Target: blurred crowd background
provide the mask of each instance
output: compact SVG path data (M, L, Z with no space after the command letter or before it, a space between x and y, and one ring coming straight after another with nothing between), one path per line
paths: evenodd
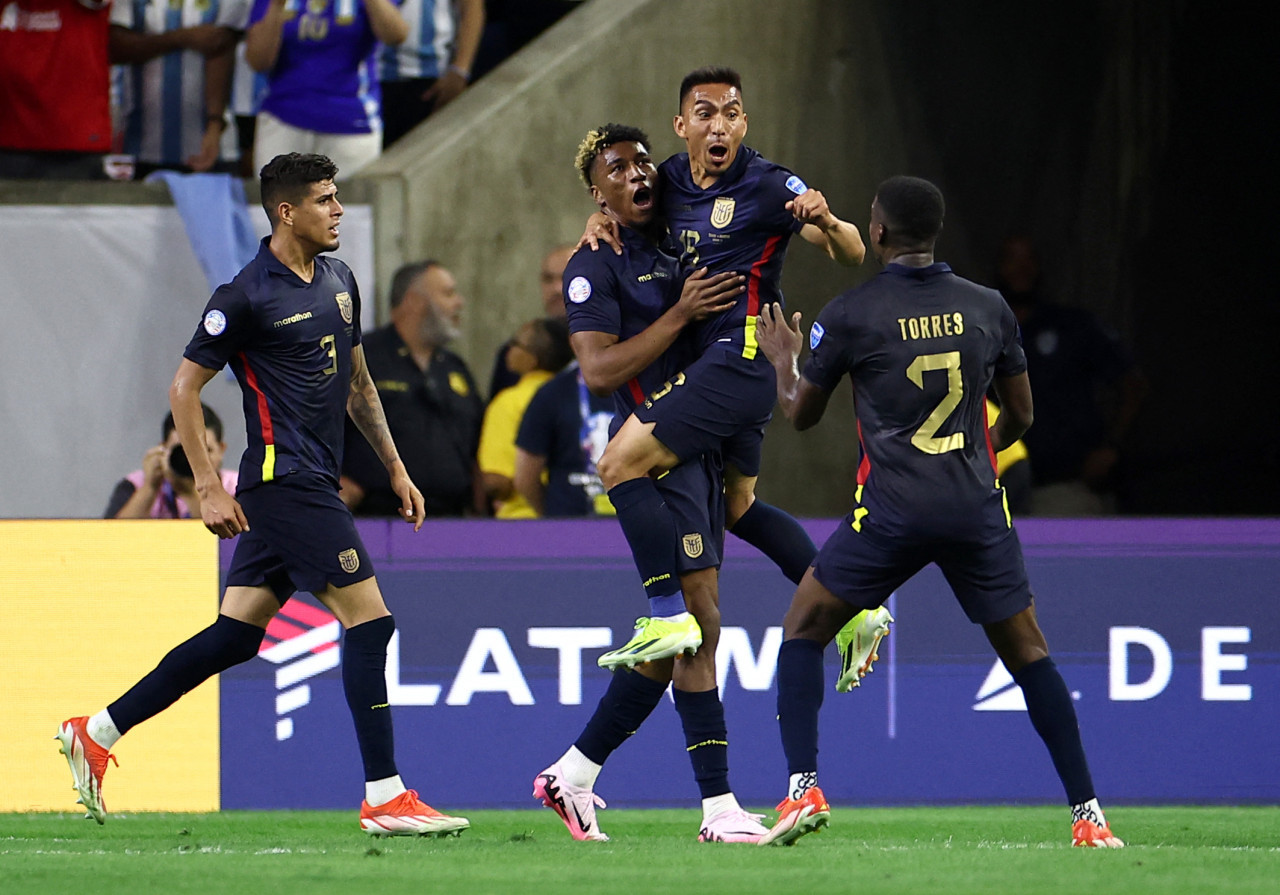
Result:
M371 358L380 351L388 416L432 515L511 518L608 513L593 472L608 414L579 388L564 342L559 275L592 207L571 169L573 149L587 129L615 120L645 127L659 159L682 148L669 128L681 76L702 64L728 64L742 71L750 129L746 142L824 191L836 213L864 228L875 185L890 174L913 173L940 184L950 207L938 255L963 275L1001 289L1022 323L1037 414L1016 481L1024 515L1275 515L1280 509L1275 335L1280 319L1268 274L1276 177L1264 142L1277 107L1264 29L1244 27L1250 6L1173 1L1031 5L999 0L975 7L924 0L202 0L0 0L0 294L6 311L0 516L151 516L191 512L164 418L166 386L206 298L167 258L147 259L152 280L183 282L157 310L91 285L112 280L103 267L74 276L74 249L51 262L22 249L32 226L83 225L83 210L170 203L178 174L223 173L252 208L256 168L278 151L320 151L340 161L343 201L367 209L367 229L355 228ZM767 440L762 497L802 516L836 516L847 510L857 456L849 395L819 431L801 436L775 423ZM810 320L828 299L875 274L874 260L852 273L824 264L801 245L792 248L783 277L789 303ZM349 451L343 494L360 514L394 512L359 446ZM215 412L210 443L233 469L243 441L237 400L229 397ZM174 321L135 345L112 315Z

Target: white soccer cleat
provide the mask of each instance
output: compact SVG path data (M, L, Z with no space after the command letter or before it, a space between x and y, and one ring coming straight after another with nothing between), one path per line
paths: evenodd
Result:
M758 844L770 831L760 823L765 815L753 814L738 808L722 812L705 821L698 835L698 841L704 843L713 842Z
M109 760L118 763L113 755L89 736L87 730L88 717L80 716L63 722L55 736L61 743L61 752L66 758L72 774L75 788L79 795L78 801L98 824L105 824L106 810L102 792L102 783Z
M442 814L421 801L416 791L408 790L383 805L371 806L366 801L361 804L360 823L362 831L374 837L391 836L458 836L471 825L468 819Z
M560 764L556 763L539 774L533 782L533 797L541 800L544 805L555 811L566 826L574 839L580 841L609 841L609 837L598 828L594 809L607 807L605 802L589 788L576 786L565 781Z

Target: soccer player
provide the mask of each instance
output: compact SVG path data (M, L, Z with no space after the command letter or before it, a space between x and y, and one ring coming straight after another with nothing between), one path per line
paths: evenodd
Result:
M360 828L371 835L442 835L467 829L469 821L436 812L405 787L397 772L385 677L386 648L395 626L378 587L369 556L338 493L345 413L349 413L386 465L405 520L420 529L424 516L423 499L397 453L361 347L360 294L347 265L322 255L338 248L341 207L333 182L338 169L326 156L291 154L274 157L261 171L261 196L273 229L254 260L212 296L169 389L172 411L201 496L201 514L206 527L223 539L239 536L216 622L173 650L141 681L96 715L69 719L57 731L83 804L100 825L106 817L101 785L114 742L136 725L159 713L207 678L257 655L268 622L296 590L313 592L345 628L342 677L364 766L366 796L360 812ZM237 496L227 494L204 448L200 391L229 362L243 390L248 445L241 462Z
M880 606L896 588L931 561L939 566L971 622L982 625L992 646L1023 692L1033 726L1044 741L1071 804L1073 845L1119 848L1096 798L1070 694L1054 663L1038 624L1020 545L995 468L995 454L1019 438L1032 423L1032 395L1014 314L997 292L960 278L933 256L945 213L942 193L927 180L899 176L881 183L872 206L867 238L885 268L876 278L828 303L810 330L810 356L801 375L797 365L803 342L797 311L788 325L778 304L763 308L756 336L777 372L777 394L785 415L802 431L820 421L831 393L847 373L853 382L861 451L854 508L824 545L797 588L786 616L778 663L778 706L783 745L791 777L776 823L761 844L786 844L829 823L829 808L817 783L818 716L822 698L822 651L855 612ZM988 426L984 395L993 384L1003 409L994 425Z
M535 777L533 795L558 813L576 840L606 840L595 819L595 806L605 806L592 789L607 757L641 726L674 681L673 695L702 799L703 821L697 838L703 842L757 842L766 833L759 816L744 813L729 786L726 725L716 683L714 657L719 628L717 575L723 541L723 488L713 457L698 457L673 469L657 486L669 509L671 532L679 531L682 549L674 568L700 630L697 640L682 640L678 625L672 635L674 651L704 647L691 656L667 657L614 671L608 689L578 739L557 762ZM613 393L619 422L687 360L676 341L687 324L729 307L742 291L744 278L732 272L711 276L699 270L684 278L674 251L663 250L668 231L656 211L656 167L649 154L649 138L637 128L613 124L589 132L579 147L576 164L595 201L620 227L622 253L576 253L565 272L565 296L572 341L585 382L594 393ZM613 495L620 512L626 503Z
M636 407L607 448L598 467L643 575L650 597L666 596L666 607L651 607L651 618L642 619L632 640L598 660L605 668L660 655L670 648L669 629L684 608L671 565L679 549L660 495L649 476L709 451L723 452L727 528L771 558L791 581L798 583L818 550L794 517L755 498L764 428L772 416L775 387L773 369L757 350L755 323L761 304L783 300L779 282L789 240L795 234L820 247L842 265L857 266L866 252L857 227L834 216L820 191L809 189L799 177L742 144L747 130L740 75L732 69L711 67L693 71L682 80L674 128L688 149L661 164L661 204L670 230L680 241L685 265L717 272L736 271L746 277L746 299L702 322L693 335L697 360L672 380L671 387ZM870 670L879 642L893 618L881 608L857 619L841 637L842 673L836 689L848 691Z

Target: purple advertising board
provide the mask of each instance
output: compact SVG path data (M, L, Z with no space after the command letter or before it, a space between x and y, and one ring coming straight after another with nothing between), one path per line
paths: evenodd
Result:
M1105 802L1280 802L1280 609L1280 520L1126 520L1025 520L1018 525L1042 627L1074 698L1099 795ZM360 522L385 598L398 623L387 661L399 766L406 783L442 809L531 806L531 779L572 744L608 683L594 659L608 647L624 642L647 605L615 520L559 522L429 521L417 535L400 522ZM847 804L1060 802L1062 790L1015 687L977 627L969 624L936 568L929 567L898 590L889 604L897 621L873 673L852 694L835 694L836 649L829 648L819 771L829 801ZM340 682L340 627L312 598L294 597L273 625L259 657L221 675L222 808L351 808L362 796L361 766ZM731 782L744 805L773 805L788 780L776 723L775 671L782 617L794 588L770 562L730 535L720 586L724 630L717 658L730 738ZM668 700L609 761L596 788L613 806L696 806L697 794L676 712ZM820 544L838 521L805 523Z

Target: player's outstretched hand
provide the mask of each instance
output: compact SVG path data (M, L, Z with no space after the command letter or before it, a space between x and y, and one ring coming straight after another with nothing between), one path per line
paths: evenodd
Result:
M800 329L801 312L796 311L792 314L789 324L780 303L763 304L758 320L756 331L756 339L761 350L775 367L793 365L799 358L804 342L804 337Z
M708 275L708 269L704 267L696 270L687 278L676 306L686 317L686 322L696 322L733 307L739 295L745 290L745 276L732 271Z
M219 485L206 495L202 495L200 504L202 520L208 530L223 539L235 538L238 534L251 530L239 503Z
M402 501L402 506L397 509L401 517L407 522L414 524L415 532L419 531L425 518L425 506L424 499L420 491L409 477L402 464L397 463L398 468L391 473L391 486L393 490Z
M575 250L588 246L593 252L598 250L600 243L604 243L611 247L616 255L621 255L622 249L619 223L601 212L595 212L588 219L583 235L575 246Z
M823 194L815 189L808 189L806 192L787 202L785 207L790 211L799 222L806 224L812 224L825 230L835 219Z

